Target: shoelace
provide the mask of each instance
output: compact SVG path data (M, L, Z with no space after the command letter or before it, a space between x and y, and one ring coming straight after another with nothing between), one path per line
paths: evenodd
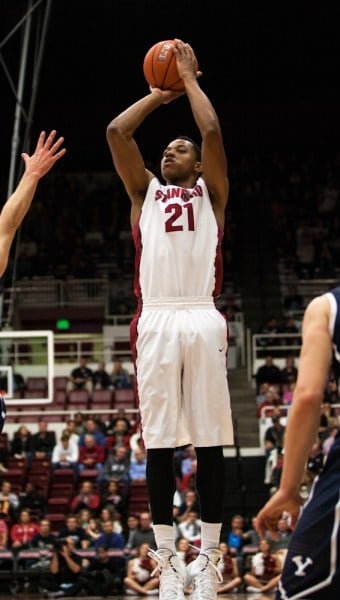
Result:
M171 555L164 558L162 555L150 548L149 549L148 556L157 561L157 566L151 574L151 577L155 575L157 571L161 571L160 586L160 590L163 600L177 600L183 593L183 579L180 574L173 565L171 561Z
M208 568L208 567L212 568L216 575L218 581L220 584L223 580L222 576L219 570L207 554L201 552L200 557L204 557L207 561L205 566L196 573L193 574L194 582L194 589L196 593L196 591L206 599L204 600L215 600L217 594L211 584L211 579L207 578L205 572Z

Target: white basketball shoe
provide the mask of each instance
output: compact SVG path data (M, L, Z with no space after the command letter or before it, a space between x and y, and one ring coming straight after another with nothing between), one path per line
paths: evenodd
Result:
M171 550L162 548L155 551L151 549L149 551L149 557L158 562L156 569L160 571L159 596L159 600L185 600L184 590L187 578L186 572L177 555L173 554Z
M190 600L216 600L218 583L222 581L221 575L217 565L221 557L220 550L213 548L200 553L194 561L188 565L188 569L191 576L192 590L190 597Z

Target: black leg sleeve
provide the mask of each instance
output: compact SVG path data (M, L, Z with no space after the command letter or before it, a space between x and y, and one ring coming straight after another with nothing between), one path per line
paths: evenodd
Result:
M175 483L174 466L173 456L175 451L171 448L164 449L151 449L147 450L147 464L146 475L152 520L154 524L173 525L173 499L176 487Z
M218 523L222 522L223 512L224 488L224 467L223 446L216 447L202 447L196 448L197 461L196 484L200 499L201 516L201 520L208 523Z

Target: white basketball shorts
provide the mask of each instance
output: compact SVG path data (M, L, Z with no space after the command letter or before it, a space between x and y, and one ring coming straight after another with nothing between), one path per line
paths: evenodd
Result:
M160 298L144 301L141 314L137 322L135 354L136 362L136 375L144 443L147 449L176 447L192 443L196 447L206 447L233 444L233 430L227 377L226 358L228 344L227 322L216 308L212 298L199 298Z

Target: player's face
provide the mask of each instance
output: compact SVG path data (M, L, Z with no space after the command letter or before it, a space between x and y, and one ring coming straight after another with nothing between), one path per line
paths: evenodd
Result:
M190 141L181 139L176 139L168 144L163 153L163 156L161 162L161 172L165 180L171 181L194 174L196 165L199 164L196 158L194 148Z

